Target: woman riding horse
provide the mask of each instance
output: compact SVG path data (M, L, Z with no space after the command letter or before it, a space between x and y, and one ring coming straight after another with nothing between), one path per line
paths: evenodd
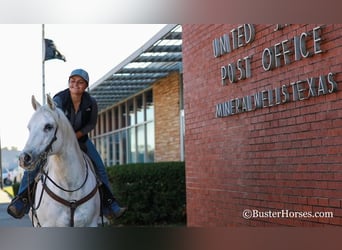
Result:
M82 69L74 69L69 76L69 88L62 91L55 95L53 99L57 106L59 108L63 111L73 127L81 149L86 153L93 162L97 173L102 183L103 200L102 201L104 208L103 214L110 220L114 218L118 218L123 215L127 208L119 206L111 191L109 182L105 167L94 145L89 138L88 134L96 125L98 110L96 100L86 92L89 82L89 77L87 72ZM38 169L31 171L25 171L20 185L18 194L9 205L7 210L9 214L15 218L22 218L29 210L29 185L32 187L34 183L34 179L38 172Z

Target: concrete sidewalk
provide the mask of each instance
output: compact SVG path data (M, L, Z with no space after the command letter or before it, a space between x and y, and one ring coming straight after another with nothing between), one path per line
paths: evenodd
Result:
M15 219L9 215L8 215L7 211L7 207L10 202L12 198L10 194L8 193L12 193L13 190L9 187L5 187L5 190L1 189L0 190L0 228L17 227L32 227L32 225L28 215L26 215L21 219Z
M10 202L12 198L7 192L2 189L0 189L0 203L10 203Z

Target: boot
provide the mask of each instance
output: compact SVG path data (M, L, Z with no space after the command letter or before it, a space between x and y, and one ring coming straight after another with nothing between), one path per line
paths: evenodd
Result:
M103 184L99 187L101 188L102 196L103 211L103 215L109 220L116 219L120 218L126 212L127 208L125 207L120 207L118 203L107 186Z
M7 209L7 213L11 215L13 217L17 219L19 219L23 217L26 213L28 213L30 206L29 207L28 195L28 191L26 191L20 195L18 195L12 200Z
M106 218L110 220L115 219L117 219L124 215L124 214L127 210L127 207L120 207L116 200L111 200L111 199L106 202L110 204L104 207L104 211L103 213Z
M15 197L8 206L7 211L8 214L17 219L19 219L29 212L30 207L29 200L29 194L28 189L24 189L26 190L20 194L16 195ZM30 184L30 189L31 201L33 201L33 189L34 183L32 184Z

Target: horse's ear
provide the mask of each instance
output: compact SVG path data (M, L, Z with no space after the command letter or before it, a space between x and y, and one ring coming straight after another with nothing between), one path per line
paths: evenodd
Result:
M57 107L56 106L53 100L49 94L45 95L47 96L47 103L50 109L53 110Z
M36 100L34 95L32 95L31 100L32 106L34 110L36 110L41 107L41 104Z

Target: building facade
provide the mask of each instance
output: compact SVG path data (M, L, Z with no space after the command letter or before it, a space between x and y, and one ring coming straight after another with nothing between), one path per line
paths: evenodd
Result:
M188 25L183 25L183 70L185 125L185 147L187 194L187 221L189 226L311 226L342 225L342 24L322 25L255 25L251 24L233 25L227 24L205 25Z
M97 100L99 108L98 121L96 127L91 133L91 137L106 166L112 166L120 164L171 161L179 161L184 160L184 115L182 103L182 82L181 25L168 25L153 37L143 46L92 86L90 92Z
M264 226L342 226L342 66L342 25L296 24L259 25L251 24L218 24L210 25L186 24L184 25L169 25L135 53L92 86L90 93L98 100L100 110L97 127L91 135L107 166L130 163L186 160L187 217L188 226L209 227Z

